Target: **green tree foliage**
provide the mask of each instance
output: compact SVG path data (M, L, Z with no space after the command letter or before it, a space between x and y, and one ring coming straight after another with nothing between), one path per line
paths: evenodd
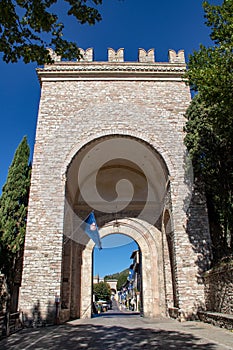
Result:
M30 152L26 137L25 136L15 152L13 161L9 169L7 180L2 190L2 194L0 200L0 269L7 279L7 283L10 291L12 291L12 287L17 269L19 265L18 260L22 255L26 226L26 222L30 181L31 166L28 164Z
M213 6L204 1L203 5L205 12L206 23L211 29L211 38L213 41L213 47L207 47L201 46L199 50L189 57L189 62L187 76L190 85L192 89L198 92L187 111L186 115L188 120L186 126L187 135L185 141L190 153L194 169L195 175L206 194L207 202L213 246L215 260L219 260L223 257L232 254L233 250L233 147L232 139L233 131L233 0L224 0L221 6Z
M95 296L96 300L96 301L101 300L106 300L106 301L110 300L111 294L111 289L108 283L106 282L100 282L93 285L93 292Z
M122 286L126 283L127 279L127 278L129 275L129 269L127 269L123 271L119 274L119 276L117 284L117 290L120 290Z
M57 0L0 0L0 52L3 52L3 60L7 62L17 62L21 57L25 63L36 61L39 65L46 63L51 63L51 59L48 52L47 48L50 47L58 54L67 59L74 59L80 56L78 48L76 43L67 41L63 37L63 33L64 25L59 18L56 8ZM101 16L97 7L102 4L102 0L62 0L60 6L65 13L67 7L67 16L74 16L77 21L82 24L86 23L92 25L101 20Z

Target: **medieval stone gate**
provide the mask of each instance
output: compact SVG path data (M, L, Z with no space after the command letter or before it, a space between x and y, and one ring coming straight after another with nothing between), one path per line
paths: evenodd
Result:
M22 283L20 295L19 308L30 316L35 308L40 310L43 317L54 317L55 301L60 300L60 318L64 320L77 317L91 317L92 285L92 253L94 244L79 227L91 210L95 210L101 237L111 234L120 233L130 236L138 243L142 256L143 302L145 316L150 317L168 314L169 309L176 308L186 317L194 315L198 309L204 305L204 293L202 274L210 265L210 242L205 201L193 190L192 169L183 143L185 118L184 113L190 101L190 92L183 79L186 67L183 51L169 51L169 62L163 63L154 61L154 51L139 49L138 62L124 62L124 50L108 50L108 62L93 62L93 49L83 51L83 59L78 62L64 62L54 54L55 63L37 71L41 84L41 95L34 153Z

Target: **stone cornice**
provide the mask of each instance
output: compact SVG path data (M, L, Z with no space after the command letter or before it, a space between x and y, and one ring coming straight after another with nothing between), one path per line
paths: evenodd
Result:
M79 80L150 80L181 81L186 70L186 63L162 63L158 62L152 63L128 62L56 62L55 64L47 65L43 68L36 69L40 82L47 81L56 81Z

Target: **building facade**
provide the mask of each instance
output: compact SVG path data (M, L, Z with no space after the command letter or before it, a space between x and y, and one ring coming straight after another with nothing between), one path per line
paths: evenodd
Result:
M211 256L207 214L205 200L195 191L192 181L192 169L184 143L185 111L190 102L190 91L183 78L186 68L184 52L169 50L168 62L155 62L154 51L139 49L138 62L124 62L124 50L108 50L108 62L93 62L93 49L83 50L83 60L75 62L64 62L51 52L55 62L37 70L41 86L41 93L34 153L24 258L24 264L19 306L30 318L34 307L39 304L43 318L53 317L55 296L60 295L60 319L91 317L92 287L92 253L94 244L80 228L82 222L91 210L95 211L101 237L111 234L125 234L134 239L140 248L142 259L142 293L144 316L151 317L168 314L169 308L177 307L185 318L192 317L204 304L204 291L202 273L208 269Z

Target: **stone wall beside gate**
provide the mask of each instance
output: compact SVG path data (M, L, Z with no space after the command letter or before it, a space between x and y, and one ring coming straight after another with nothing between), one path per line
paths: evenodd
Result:
M208 271L204 274L205 290L206 305L207 311L220 313L227 314L233 314L233 264L222 263L222 265L214 268Z

